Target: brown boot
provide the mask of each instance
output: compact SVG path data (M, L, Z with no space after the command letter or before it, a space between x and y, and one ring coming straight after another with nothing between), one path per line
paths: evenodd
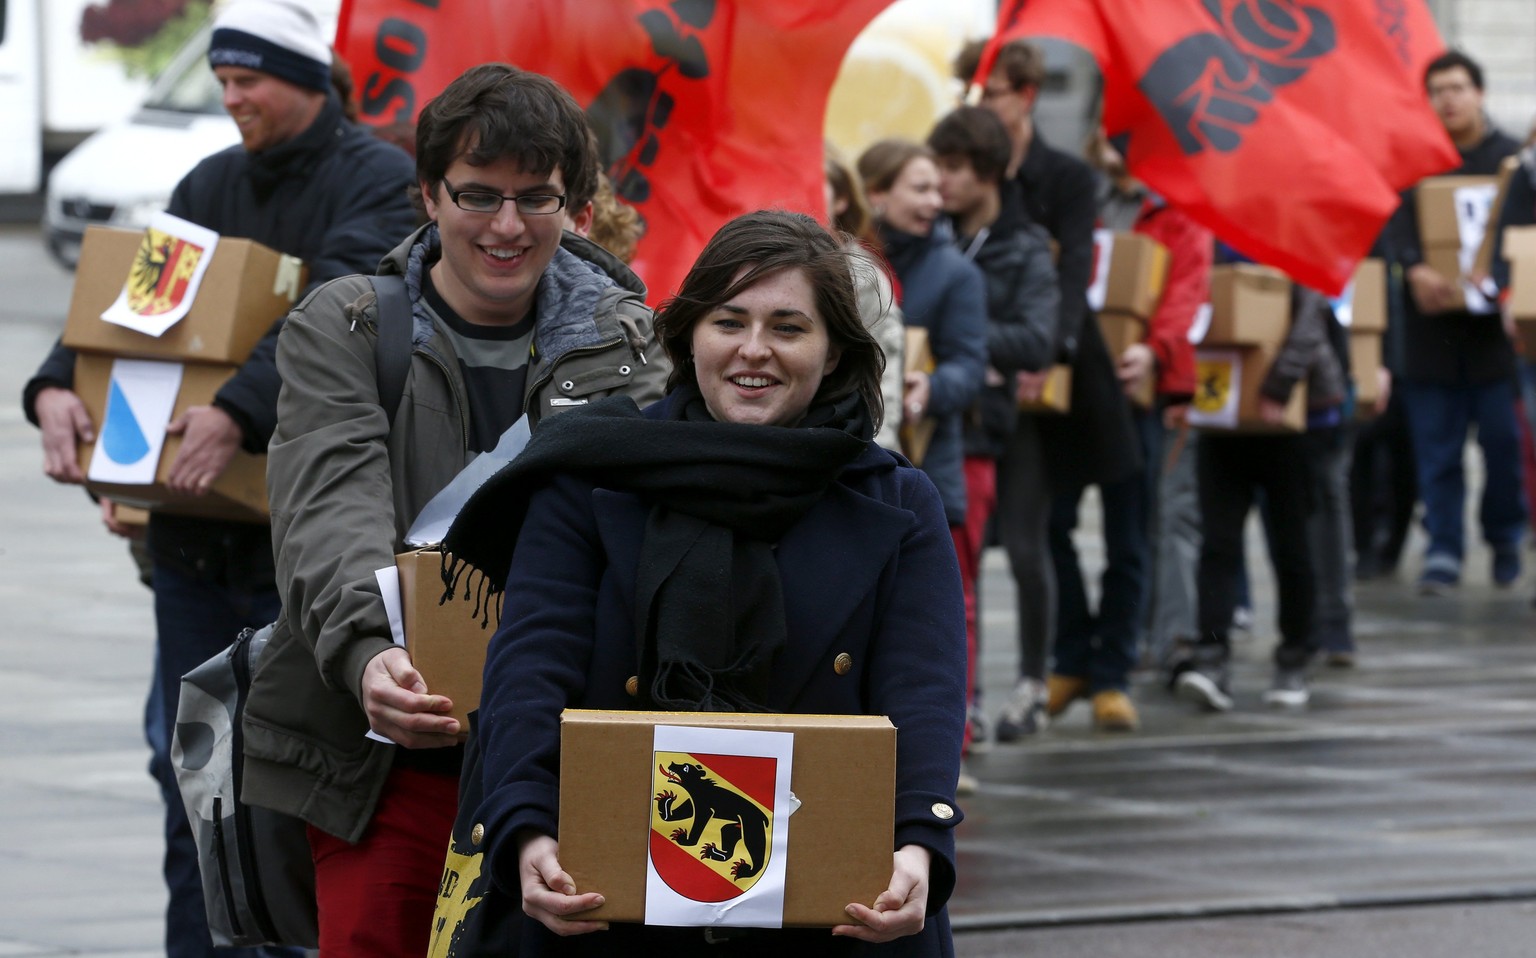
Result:
M1087 696L1088 684L1086 678L1061 675L1052 673L1047 680L1047 698L1046 709L1049 716L1056 717L1065 711L1074 701Z
M1092 696L1092 705L1095 728L1105 731L1136 731L1139 726L1139 718L1136 708L1130 699L1124 692L1112 689L1099 692Z

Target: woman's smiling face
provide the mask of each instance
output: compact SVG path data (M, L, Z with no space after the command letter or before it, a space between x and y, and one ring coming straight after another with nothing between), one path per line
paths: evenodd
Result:
M804 271L794 268L767 275L705 315L694 325L691 343L698 384L709 412L717 421L762 425L795 426L804 418L825 376L837 366L838 354L831 346L828 331L816 308L812 285Z
M879 210L881 218L891 227L905 233L922 236L929 235L942 210L943 203L938 169L933 161L924 156L915 156L904 165L888 191L870 193L871 204Z

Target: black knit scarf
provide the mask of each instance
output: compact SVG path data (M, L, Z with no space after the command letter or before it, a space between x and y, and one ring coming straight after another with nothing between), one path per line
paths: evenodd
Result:
M466 563L484 576L476 587L497 593L506 581L514 546L533 492L556 474L576 475L600 487L636 493L650 508L639 563L635 615L638 670L643 703L650 708L686 711L763 711L774 656L786 638L783 598L772 547L817 502L840 472L864 450L873 429L867 408L857 395L814 406L797 429L713 421L695 385L681 386L669 400L670 419L645 419L630 398L613 397L544 420L525 449L472 496L445 536L444 547L454 558L444 572L449 593L456 591Z

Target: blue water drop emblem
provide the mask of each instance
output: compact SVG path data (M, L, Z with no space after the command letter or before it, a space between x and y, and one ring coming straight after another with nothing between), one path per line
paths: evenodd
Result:
M109 399L101 436L102 447L113 462L124 465L130 465L139 461L149 452L150 446L131 406L115 377L111 380Z

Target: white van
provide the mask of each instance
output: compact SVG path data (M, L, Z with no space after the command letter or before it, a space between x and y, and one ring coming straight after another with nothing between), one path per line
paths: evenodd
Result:
M68 268L74 269L85 229L91 225L107 225L128 229L143 229L155 213L164 209L176 184L204 157L240 142L237 126L223 109L221 89L207 62L211 23L197 32L179 51L148 90L139 109L128 118L106 125L70 152L48 174L42 229L47 248ZM334 35L340 0L310 0L324 28Z

